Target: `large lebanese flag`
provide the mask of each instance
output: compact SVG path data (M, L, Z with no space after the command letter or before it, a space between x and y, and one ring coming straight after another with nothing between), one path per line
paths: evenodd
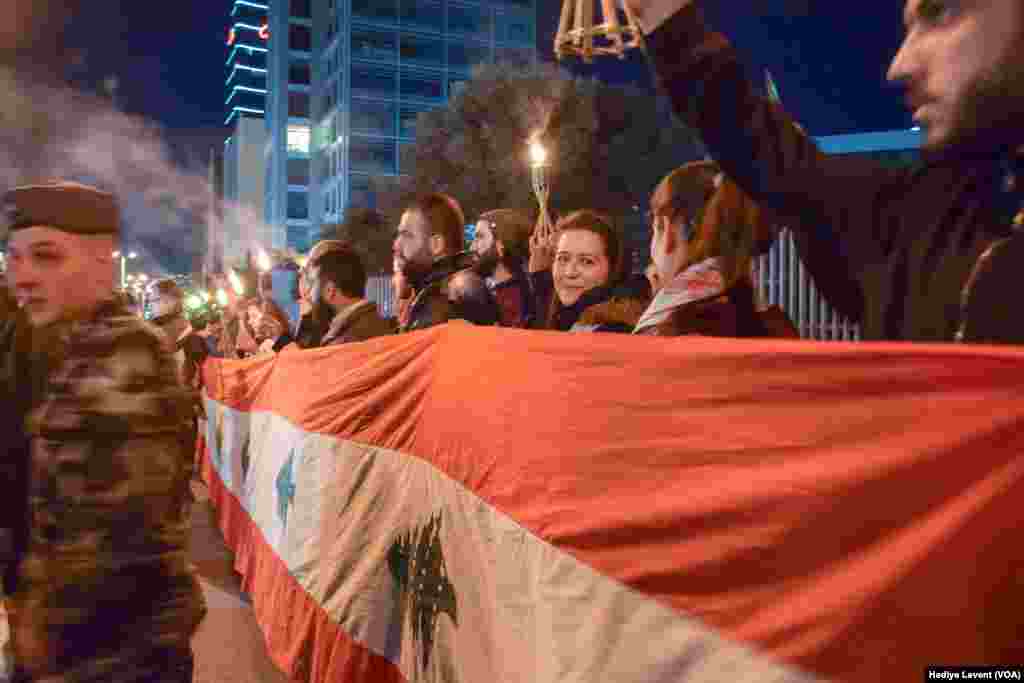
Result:
M996 348L652 338L531 332L454 325L332 349L287 353L246 362L212 361L205 369L209 423L203 468L275 662L299 681L459 681L471 683L726 681L915 681L928 665L1024 663L1021 571L1024 566L1024 352Z

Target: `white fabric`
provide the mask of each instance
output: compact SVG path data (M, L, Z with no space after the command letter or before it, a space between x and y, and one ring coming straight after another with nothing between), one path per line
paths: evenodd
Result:
M658 292L635 326L634 333L666 321L676 310L690 303L720 296L724 291L724 281L717 259L712 257L689 267L675 277Z
M303 431L288 420L270 413L235 411L207 398L209 456L214 467L298 583L352 638L399 667L406 680L454 683L592 683L599 680L644 683L745 681L804 683L818 680L720 637L702 623L605 576L528 531L423 460L399 452ZM439 614L428 668L422 669L422 653L412 636L409 619L401 615L395 582L389 571L388 554L394 541L436 515L441 518L440 537L445 573L454 588L457 602L457 625L443 612ZM292 499L281 500L282 472L291 460ZM248 447L248 475L242 480L241 452Z

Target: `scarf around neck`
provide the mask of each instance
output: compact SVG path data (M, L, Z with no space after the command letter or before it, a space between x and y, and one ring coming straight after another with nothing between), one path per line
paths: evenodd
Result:
M678 309L692 302L713 298L722 295L725 290L725 284L717 259L712 257L691 266L675 276L670 282L659 291L641 317L633 331L634 334L646 328L658 325L666 321Z

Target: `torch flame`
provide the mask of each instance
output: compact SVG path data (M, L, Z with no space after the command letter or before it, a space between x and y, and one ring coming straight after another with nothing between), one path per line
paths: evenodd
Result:
M266 272L270 271L272 268L272 263L270 258L266 251L262 248L258 250L257 258L258 266L261 271Z
M545 164L547 157L547 152L543 146L536 140L530 141L530 154L533 165L538 166L542 166Z
M216 297L218 304L222 307L226 307L229 302L228 294L223 288L219 288L216 293Z
M228 276L231 286L237 296L241 296L244 295L245 288L240 278L233 269L229 271Z

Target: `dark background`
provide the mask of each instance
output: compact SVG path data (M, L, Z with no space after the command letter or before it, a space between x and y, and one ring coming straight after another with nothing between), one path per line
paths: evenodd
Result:
M772 72L787 109L814 135L820 135L910 127L910 119L903 107L899 90L885 83L885 71L901 40L901 2L845 3L804 0L705 0L703 4L710 21L736 43L758 82L765 67ZM64 67L78 85L94 88L113 75L117 80L117 101L123 109L146 116L167 127L170 138L184 144L222 136L225 39L230 0L186 0L160 5L124 0L92 0L73 15L64 34ZM622 62L605 57L592 67L572 67L579 74L595 74L610 82L649 84L651 79L639 53ZM561 3L542 0L538 13L538 46L543 59L553 60L551 47Z

